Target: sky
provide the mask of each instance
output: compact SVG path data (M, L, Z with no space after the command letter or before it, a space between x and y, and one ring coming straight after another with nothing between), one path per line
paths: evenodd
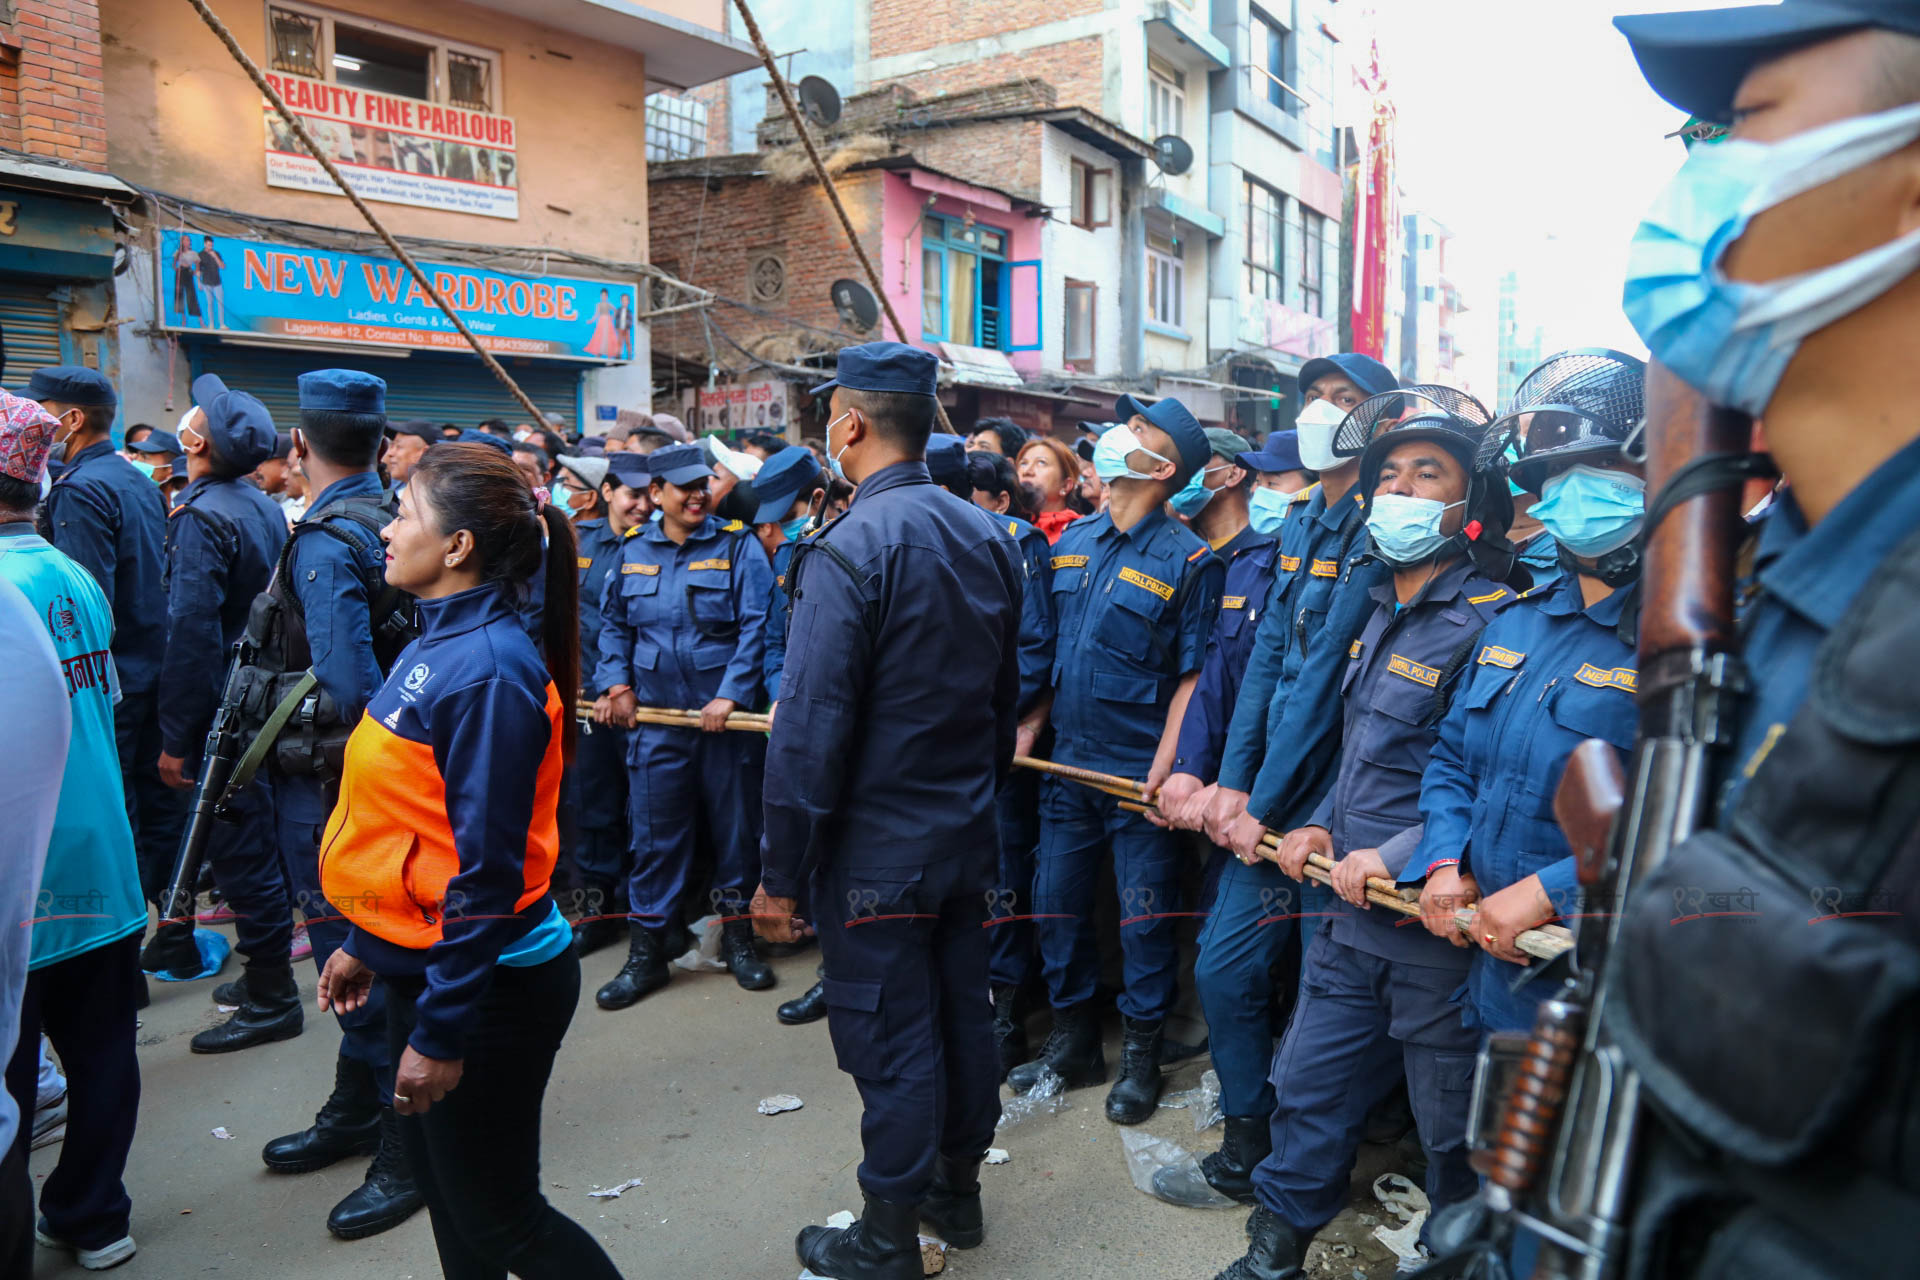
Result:
M1362 34L1348 55L1364 62L1364 17L1371 10L1398 125L1396 142L1404 209L1427 211L1455 233L1447 265L1469 308L1457 335L1473 390L1491 394L1499 278L1510 267L1522 272L1524 300L1546 327L1547 350L1599 345L1645 354L1618 305L1628 243L1643 213L1686 156L1679 140L1663 137L1681 127L1686 117L1652 94L1611 18L1617 13L1731 7L1715 0L1346 0L1361 10Z

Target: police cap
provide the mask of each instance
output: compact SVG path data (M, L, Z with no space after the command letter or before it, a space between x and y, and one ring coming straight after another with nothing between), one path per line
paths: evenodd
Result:
M711 477L714 472L706 460L704 450L697 444L667 446L648 456L651 479L682 486Z
M298 379L299 408L303 410L384 415L386 382L378 376L355 370L337 369L318 370L300 375Z
M650 482L649 455L621 451L606 455L609 481L635 489L644 489Z
M43 404L50 401L69 406L116 408L120 400L110 381L96 370L80 366L54 366L35 370L21 394L22 398Z
M192 383L193 400L204 416L204 427L212 452L228 468L239 473L250 472L274 453L276 433L270 413L258 399L247 393L230 389L216 374L203 374Z
M804 492L820 485L823 478L823 470L809 449L787 447L766 460L753 484L761 502L752 522L758 524L773 523L785 518L794 501Z
M916 394L932 397L937 394L938 360L930 352L898 342L878 341L846 347L839 351L835 378L811 389L810 395L818 397L838 387L854 390Z

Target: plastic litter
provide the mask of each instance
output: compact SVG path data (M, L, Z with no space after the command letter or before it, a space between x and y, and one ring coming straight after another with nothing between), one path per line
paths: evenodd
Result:
M1138 1190L1165 1202L1191 1208L1234 1208L1237 1203L1214 1189L1207 1183L1198 1166L1197 1158L1172 1141L1156 1137L1137 1128L1121 1128L1120 1135L1131 1178Z
M193 972L170 970L153 971L150 976L164 982L186 982L216 975L221 971L232 949L232 944L224 934L205 928L195 928L192 937L201 962L200 970Z
M235 1136L223 1126L218 1126L209 1131L214 1138L222 1140L234 1140Z
M1419 1244L1419 1237L1430 1212L1430 1202L1422 1189L1403 1176L1395 1173L1386 1173L1375 1179L1373 1186L1374 1195L1392 1216L1400 1220L1403 1225L1391 1229L1383 1225L1375 1227L1372 1234L1404 1261L1424 1261L1425 1255Z
M589 1197L607 1199L618 1198L625 1192L643 1185L643 1180L638 1177L634 1177L609 1188L589 1190Z
M1166 1096L1159 1103L1160 1107L1170 1109L1188 1109L1192 1113L1195 1133L1201 1132L1221 1122L1224 1117L1220 1102L1220 1083L1216 1072L1210 1068L1203 1075L1195 1088Z
M770 1116L800 1109L805 1105L800 1098L787 1094L777 1094L761 1100L756 1108L760 1114Z
M988 1165L999 1165L1008 1163L1011 1157L1007 1150L999 1148L990 1148L984 1159L984 1163Z
M671 961L674 967L690 972L728 972L725 961L719 956L723 930L720 926L720 916L709 915L700 919L691 927L695 942L687 952Z
M1050 1070L1045 1070L1030 1091L1002 1103L1002 1114L996 1125L996 1131L1008 1129L1040 1114L1057 1115L1070 1107L1065 1097L1065 1081L1060 1075Z
M922 1275L927 1276L941 1274L946 1264L945 1259L946 1243L936 1237L930 1237L923 1234L918 1237L921 1246L922 1262ZM824 1225L830 1228L847 1228L855 1222L855 1216L851 1211L842 1210L831 1215ZM828 1280L807 1268L803 1268L798 1280Z

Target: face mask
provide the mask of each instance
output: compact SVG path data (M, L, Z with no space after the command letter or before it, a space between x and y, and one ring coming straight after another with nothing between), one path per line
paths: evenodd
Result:
M1372 497L1367 522L1374 545L1381 558L1397 568L1411 567L1430 559L1453 536L1441 533L1441 523L1445 512L1455 506L1463 506L1465 500L1447 505L1435 500L1395 494L1384 494Z
M810 515L803 514L792 518L782 523L781 527L784 537L789 541L797 541L811 519Z
M840 460L846 449L850 447L850 443L843 445L838 452L832 452L831 447L831 431L834 425L850 416L850 411L830 421L824 434L829 450L829 468L835 477L850 482L843 469Z
M1222 467L1205 469L1195 474L1188 483L1169 500L1173 508L1179 514L1190 519L1198 515L1210 502L1218 491L1206 486L1206 476L1216 471L1229 469Z
M1839 121L1772 145L1734 139L1695 150L1640 224L1631 245L1622 307L1654 357L1717 404L1761 415L1803 339L1873 300L1920 267L1920 230L1837 264L1762 284L1727 280L1718 263L1756 215L1899 150L1920 135L1920 103L1891 111Z
M557 479L549 483L549 503L559 506L563 510L570 510L570 491L563 481Z
M1542 497L1531 510L1555 540L1576 556L1592 559L1624 546L1638 534L1644 521L1645 480L1631 474L1578 464L1544 482Z
M1303 468L1316 472L1336 469L1348 460L1332 453L1332 442L1337 429L1347 416L1347 411L1328 400L1315 400L1304 408L1297 417L1298 447Z
M1130 427L1123 424L1114 426L1101 435L1095 445L1093 461L1096 474L1100 479L1109 483L1125 478L1147 481L1155 479L1150 475L1133 471L1129 464L1129 456L1136 451L1144 453L1159 462L1171 462L1162 456L1144 448Z
M1257 488L1250 495L1249 523L1255 532L1263 536L1271 536L1279 531L1291 506L1298 499L1299 494L1267 488Z

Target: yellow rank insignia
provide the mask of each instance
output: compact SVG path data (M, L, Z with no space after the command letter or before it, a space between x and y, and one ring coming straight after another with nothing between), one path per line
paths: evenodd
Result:
M621 570L622 574L639 574L649 576L658 576L661 567L657 564L631 563L623 563Z
M1282 571L1290 573L1296 571L1301 567L1302 561L1301 557L1282 554L1279 558L1279 564Z
M1174 592L1172 587L1131 567L1123 567L1119 573L1119 580L1130 583L1149 591L1163 600L1170 600Z
M729 571L731 566L730 559L720 558L692 562L688 567L689 571L713 570L718 571Z
M1401 655L1395 654L1390 659L1388 670L1391 673L1428 687L1437 687L1440 672L1436 669L1414 661Z
M1246 596L1224 596L1222 600L1222 609L1242 610L1246 607L1247 600Z
M1637 692L1637 669L1624 667L1609 669L1601 668L1591 664L1583 664L1574 677L1577 681L1593 687L1618 689L1631 693Z
M1338 576L1339 564L1337 560L1316 558L1312 561L1309 572L1313 576L1331 578Z
M1510 594L1504 587L1489 593L1480 596L1468 597L1469 602L1476 605L1496 602Z
M1187 562L1191 563L1196 561L1208 552L1210 548L1204 546L1187 557Z
M1481 665L1495 665L1509 670L1517 668L1527 655L1495 645L1488 644L1482 649L1476 661Z
M577 556L577 568L583 570L588 569L592 563L591 557L587 556Z
M1074 568L1085 567L1089 561L1088 555L1056 555L1051 558L1051 567L1056 570L1067 568Z
M731 519L720 527L723 532L739 532L745 527L743 522L738 519Z
M1018 525L1017 521L1010 520L1007 527L1008 534L1018 537Z

